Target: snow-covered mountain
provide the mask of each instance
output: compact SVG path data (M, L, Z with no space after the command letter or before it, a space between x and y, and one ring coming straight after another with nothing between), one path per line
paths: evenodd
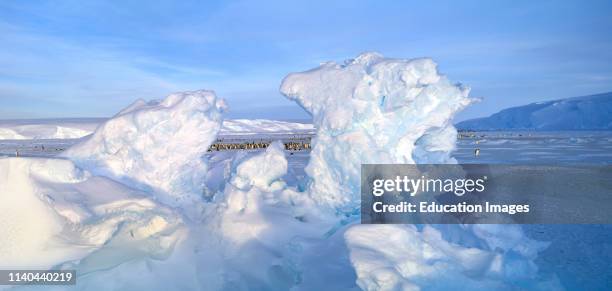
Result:
M600 94L541 102L505 109L488 117L468 120L461 122L456 125L458 129L473 130L510 130L520 129L537 130L608 130L612 129L612 92Z

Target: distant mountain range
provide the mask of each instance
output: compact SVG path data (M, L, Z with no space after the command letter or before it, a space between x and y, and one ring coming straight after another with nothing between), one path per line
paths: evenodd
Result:
M612 92L600 94L562 99L551 101L541 102L505 109L488 117L467 120L456 124L457 128L463 130L612 130Z

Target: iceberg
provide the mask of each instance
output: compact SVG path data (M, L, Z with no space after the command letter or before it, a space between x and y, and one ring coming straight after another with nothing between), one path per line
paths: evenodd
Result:
M470 104L472 100L468 98L469 88L452 83L444 76L438 73L436 63L426 58L409 60L385 58L378 53L365 53L342 64L330 62L309 71L289 74L283 81L280 90L288 98L295 101L312 115L316 131L316 136L306 172L311 179L309 187L310 195L323 206L350 212L359 207L360 165L370 163L444 163L455 162L450 155L455 146L456 132L450 121L454 114Z
M226 106L223 100L217 98L214 92L202 90L171 94L163 100L146 102L140 99L99 126L95 132L85 140L68 149L63 156L95 174L109 177L142 190L155 192L157 198L167 205L189 205L200 199L205 190L205 177L208 167L202 157L215 140L222 123L222 113Z
M310 179L306 193L319 208L326 208L337 214L341 222L334 231L343 232L351 263L356 273L358 286L365 290L418 290L425 287L437 290L449 288L459 281L465 289L493 288L498 289L528 288L535 289L561 289L557 281L538 277L535 257L546 245L528 239L517 225L475 225L471 227L456 225L410 226L388 225L358 225L340 217L354 216L358 212L360 200L360 164L409 163L457 163L450 155L455 146L457 132L450 122L456 113L474 101L468 97L469 88L451 82L437 71L436 64L430 59L390 59L376 53L366 53L340 64L330 62L308 71L290 74L284 79L280 90L288 98L295 101L311 114L316 131L316 137L306 172Z

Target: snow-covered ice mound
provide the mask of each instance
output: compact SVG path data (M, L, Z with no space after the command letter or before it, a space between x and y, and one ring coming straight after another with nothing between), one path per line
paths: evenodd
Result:
M297 102L312 115L317 132L306 173L312 178L310 189L313 199L333 207L357 208L359 203L360 165L366 163L443 163L454 162L449 153L454 149L456 132L450 121L454 114L472 102L468 97L469 89L452 83L444 76L437 72L436 64L430 59L405 60L384 58L377 53L367 53L341 64L330 62L312 70L288 75L281 85L281 92L290 99Z
M288 187L282 178L287 172L288 164L282 143L275 141L265 151L249 157L235 156L230 176L222 192L215 197L216 213L206 220L223 243L222 252L225 259L221 267L225 273L232 274L220 289L227 290L288 290L293 287L299 290L315 290L303 286L305 273L314 274L307 283L312 284L321 283L321 271L325 269L326 259L317 259L318 252L313 250L313 246L324 245L323 249L331 250L329 240L323 239L329 228L329 222L318 221L307 215L312 213L307 195ZM341 257L330 257L333 264L329 269L336 269L332 276L338 274L337 260ZM345 285L346 281L339 280L339 283L327 282L327 289L333 290L332 286ZM349 264L340 273L351 274ZM315 262L307 264L303 262L312 256Z
M319 208L329 208L339 214L337 219L353 216L358 212L360 200L360 165L368 163L380 164L425 163L457 163L450 155L455 148L456 131L450 122L455 114L473 101L468 98L469 89L451 82L437 71L436 65L431 59L389 59L375 53L365 53L343 64L327 63L309 71L287 75L281 86L281 92L290 99L296 101L313 116L316 136L306 172L310 178L309 185L305 194L312 198ZM554 281L542 281L533 262L537 253L544 246L525 237L519 226L505 225L489 225L466 227L455 225L426 227L377 225L345 225L342 221L336 231L343 231L352 264L355 270L359 287L368 290L417 290L430 287L435 290L451 287L451 282L459 282L465 289L478 289L485 287L500 289L527 288L551 288L558 287Z
M100 175L104 175L145 190L153 190L164 203L172 205L190 203L201 198L204 189L207 166L202 157L214 141L222 123L221 114L225 107L223 100L217 98L213 91L196 91L171 94L163 100L147 102L140 100L129 106L115 116L99 126L92 136L70 148L64 155L80 166Z

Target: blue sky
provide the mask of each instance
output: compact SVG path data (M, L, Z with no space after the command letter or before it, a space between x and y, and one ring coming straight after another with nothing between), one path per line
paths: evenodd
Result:
M502 108L536 101L612 91L612 1L285 1L6 1L0 2L0 118L77 117L110 116L137 98L151 99L160 98L171 92L205 88L214 90L228 101L231 117L297 119L308 117L301 109L281 96L278 91L281 80L289 72L307 70L326 60L342 61L365 51L377 51L387 56L404 58L431 57L438 62L440 70L452 80L472 86L472 96L485 98L461 114L458 120L490 114Z

